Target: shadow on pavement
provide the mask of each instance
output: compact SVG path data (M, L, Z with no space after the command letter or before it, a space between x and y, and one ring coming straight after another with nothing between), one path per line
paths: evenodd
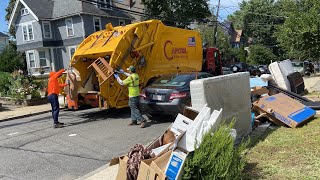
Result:
M79 109L80 114L79 117L84 120L82 121L67 123L66 126L71 126L88 123L98 121L107 120L111 118L113 119L117 119L130 118L130 109L128 108L123 108L121 109L115 109L103 110L99 110L92 112L88 112L84 111L87 109Z
M11 111L12 111L12 109L5 106L1 106L3 107L0 107L0 112Z
M154 116L148 115L144 115L147 116L149 120L146 125L145 127L149 127L153 125L164 123L170 122L174 122L175 118L176 117L164 115L152 115Z

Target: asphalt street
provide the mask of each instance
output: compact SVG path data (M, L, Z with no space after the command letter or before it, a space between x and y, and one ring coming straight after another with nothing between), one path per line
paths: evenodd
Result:
M137 143L146 144L159 136L170 124L172 119L165 117L154 117L154 121L150 121L147 128L142 129L138 126L127 126L130 119L130 113L129 109L113 110L108 112L97 109L86 109L78 111L61 111L60 116L60 121L66 123L66 127L59 129L53 129L51 115L50 113L31 117L4 122L0 122L0 179L36 180L53 179L75 179L84 175L106 164L113 158L127 153L133 145Z

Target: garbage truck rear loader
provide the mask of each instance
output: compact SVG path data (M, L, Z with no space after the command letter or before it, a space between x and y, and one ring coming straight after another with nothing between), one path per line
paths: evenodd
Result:
M96 105L103 102L106 108L112 107L121 108L128 106L128 97L127 88L120 85L113 76L114 72L120 69L126 70L130 66L135 66L140 77L140 88L145 86L156 77L166 74L181 72L201 71L203 63L202 48L201 38L198 32L166 26L160 20L151 20L124 26L112 27L111 23L106 25L106 29L92 34L88 37L80 44L70 62L70 66L67 76L67 81L71 83L70 88L66 89L69 110L70 108L77 109L80 103ZM124 79L124 75L119 76Z

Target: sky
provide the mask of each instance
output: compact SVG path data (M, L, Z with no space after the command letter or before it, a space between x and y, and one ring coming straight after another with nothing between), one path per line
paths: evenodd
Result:
M241 0L221 0L220 5L219 15L219 19L217 20L221 21L225 19L226 19L229 14L234 14L232 13L239 9L239 5L238 4L243 1ZM218 3L219 0L210 0L209 5L210 3L210 7L215 6L213 7L217 7Z
M8 32L7 23L5 20L6 11L5 10L8 5L9 0L0 0L0 32Z
M219 13L219 21L223 21L222 20L227 18L228 15L239 9L238 3L242 1L243 0L221 0L221 5ZM8 5L9 0L0 0L0 32L8 32L7 22L5 20L5 13L6 15L5 9ZM215 8L218 4L218 0L210 0L210 6L215 6Z

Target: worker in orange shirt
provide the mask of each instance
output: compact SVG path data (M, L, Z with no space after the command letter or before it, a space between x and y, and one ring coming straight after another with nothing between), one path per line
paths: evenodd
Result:
M63 69L57 72L50 72L48 83L48 99L51 104L52 110L52 115L54 123L54 128L60 128L65 124L58 121L59 111L59 104L58 97L60 90L60 88L62 88L68 85L69 84L59 84L58 79L62 74L65 70Z

